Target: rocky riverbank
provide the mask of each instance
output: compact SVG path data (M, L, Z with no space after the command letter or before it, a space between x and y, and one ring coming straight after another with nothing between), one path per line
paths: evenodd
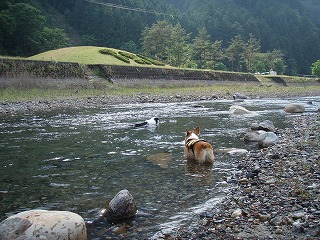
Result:
M189 228L184 228L163 236L162 239L172 240L185 239L305 239L320 239L320 152L319 147L320 113L312 113L311 114L295 115L288 116L288 121L291 127L284 129L277 129L280 141L277 145L264 149L252 151L236 163L238 169L225 179L230 189L225 199L210 212L205 213L200 216L196 225Z
M194 101L217 99L226 99L233 100L233 95L236 93L229 92L231 93L212 92L205 90L201 90L190 93L184 90L179 91L174 91L171 93L160 94L140 93L129 95L110 95L86 97L77 97L62 99L39 100L16 102L8 101L0 102L0 114L31 114L35 112L48 112L57 110L59 111L67 109L75 110L87 108L99 108L117 104L144 103L148 102L163 103L173 102ZM287 93L271 93L265 92L258 95L250 93L240 94L254 99L266 97L270 98L287 97L300 95L297 93L293 94ZM300 94L304 96L315 96L320 94L317 89L316 91L311 93L301 92Z

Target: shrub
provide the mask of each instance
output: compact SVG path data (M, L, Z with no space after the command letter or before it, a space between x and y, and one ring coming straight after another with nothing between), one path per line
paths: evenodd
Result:
M101 49L100 48L99 53L109 55L115 56L118 54L116 52L110 49Z
M113 57L115 57L120 60L127 63L130 63L130 60L126 57L118 54Z
M150 65L153 64L149 61L145 60L141 58L136 57L134 60L136 63L141 64L146 64Z
M165 64L157 60L151 59L147 57L140 54L138 54L136 55L146 61L148 61L152 64L159 66L165 66Z
M121 55L130 59L134 59L136 56L137 55L130 53L121 51L117 52Z
M114 51L110 49L101 49L100 48L99 53L103 54L110 55L126 63L130 63L130 61L128 57L121 55Z

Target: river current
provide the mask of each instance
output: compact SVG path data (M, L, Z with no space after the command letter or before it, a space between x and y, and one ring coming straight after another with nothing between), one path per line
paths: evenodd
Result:
M32 209L63 210L73 211L81 215L88 224L89 239L103 239L110 237L117 239L137 239L154 238L159 234L176 227L191 224L197 214L214 209L215 204L223 199L227 186L224 180L236 167L235 158L224 153L217 153L213 167L201 167L189 166L183 158L184 131L200 125L201 137L211 143L215 149L231 148L256 149L255 145L246 145L242 138L252 124L265 120L271 120L277 128L291 127L285 121L290 116L283 111L284 106L292 102L305 104L307 114L320 108L320 97L295 99L261 99L247 100L240 104L253 112L244 116L234 116L229 114L229 107L235 103L229 100L217 100L190 102L164 103L146 103L119 105L96 109L68 110L22 115L0 115L0 220L19 212ZM122 189L127 189L133 196L138 209L137 217L129 225L121 227L102 222L91 224L97 217L101 209L106 208L110 200ZM132 125L157 116L160 120L160 126L153 128L133 128Z

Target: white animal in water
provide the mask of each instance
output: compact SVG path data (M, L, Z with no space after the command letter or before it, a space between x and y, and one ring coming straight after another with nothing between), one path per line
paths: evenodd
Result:
M142 127L153 126L157 126L159 123L159 118L155 117L153 117L141 123L137 123L133 126L136 127Z

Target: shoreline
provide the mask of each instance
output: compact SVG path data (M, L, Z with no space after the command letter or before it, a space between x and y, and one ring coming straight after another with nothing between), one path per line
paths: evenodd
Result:
M192 101L215 100L223 99L228 100L234 100L232 96L238 92L219 92L221 91L213 92L204 89L189 93L188 91L178 89L171 92L157 94L149 93L133 93L130 95L123 95L119 94L95 96L89 97L76 97L39 100L19 101L15 102L11 101L6 101L0 102L0 115L31 114L37 112L48 112L60 110L75 110L95 108L100 108L120 104L149 103L162 103L181 102ZM285 98L303 96L305 97L320 96L320 92L317 90L313 92L297 92L293 93L283 92L271 93L263 92L256 94L244 91L241 95L248 97L249 99L274 98Z
M163 235L160 239L174 240L191 239L297 239L309 240L320 238L320 153L319 147L320 112L307 114L292 115L287 121L292 127L278 130L280 142L269 148L251 151L237 162L237 170L225 179L229 189L224 200L213 207L212 211L204 213L198 217L196 226L191 228L185 227ZM259 174L254 173L254 169L259 169Z

